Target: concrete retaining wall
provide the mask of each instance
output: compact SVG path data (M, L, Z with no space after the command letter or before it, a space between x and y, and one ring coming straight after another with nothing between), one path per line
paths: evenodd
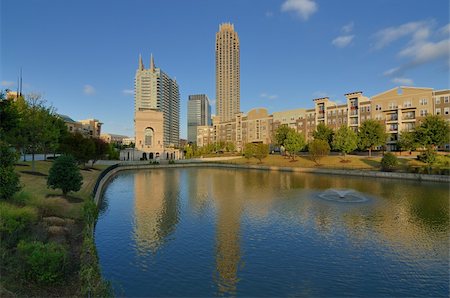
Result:
M446 183L450 183L450 176L442 175L430 175L410 173L385 172L377 171L347 170L330 169L310 168L298 168L269 166L247 165L224 164L215 163L189 163L161 165L152 165L140 163L130 164L131 163L120 164L117 168L113 169L104 176L99 183L97 190L94 196L95 203L98 204L105 187L112 177L113 177L119 172L129 170L151 169L174 168L189 168L193 167L212 168L246 169L289 172L304 173L313 173L337 175L341 175L367 177L397 179L401 179L423 181L428 181Z

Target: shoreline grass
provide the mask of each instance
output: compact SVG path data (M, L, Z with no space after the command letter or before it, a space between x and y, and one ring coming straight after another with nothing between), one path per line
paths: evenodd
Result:
M36 161L36 172L31 172L31 162L21 162L15 165L15 169L20 175L20 180L22 188L10 201L1 203L0 210L11 214L25 212L37 215L34 217L30 216L29 228L25 231L16 233L9 246L2 234L1 257L0 296L80 296L87 293L105 295L110 295L107 284L102 280L98 263L92 231L96 218L96 207L92 200L92 192L97 179L102 171L108 166L96 165L91 169L82 169L83 184L79 192L70 192L67 197L63 197L61 191L47 188L47 177L52 161ZM15 246L19 240L36 241L47 243L57 243L66 247L69 257L69 267L62 283L47 285L37 284L21 277L17 267L21 266ZM95 290L86 289L86 278L82 275L89 271L90 283L97 285ZM7 226L8 222L1 222L2 232ZM89 254L89 258L84 257Z

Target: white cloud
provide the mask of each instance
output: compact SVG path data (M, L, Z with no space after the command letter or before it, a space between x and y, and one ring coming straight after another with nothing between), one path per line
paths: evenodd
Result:
M410 35L414 35L414 39L415 38L419 39L428 37L430 28L434 22L426 21L420 21L416 22L412 22L408 23L395 27L391 27L383 29L377 32L374 36L376 40L375 43L375 49L380 49L385 47L391 43L403 37Z
M332 44L337 47L339 48L343 48L351 44L352 41L354 37L354 35L346 35L342 36L338 36L337 38L333 39Z
M271 11L267 11L265 14L265 16L269 18L273 17L274 13Z
M260 96L262 98L270 99L274 99L278 98L278 95L274 94L261 93Z
M353 31L354 26L354 22L353 21L349 23L348 24L343 26L341 29L341 30L343 33L347 33L347 34Z
M443 35L448 35L446 36L450 35L450 23L442 27L441 28L439 31L439 33Z
M403 85L413 85L414 83L412 79L408 78L407 78L398 77L394 78L390 81L393 82L394 84Z
M134 95L134 90L130 89L125 89L121 91L123 92L122 93L126 95Z
M399 67L395 67L393 68L392 68L388 70L383 73L384 76L390 76L395 75L398 71L399 73L400 68Z
M84 85L83 92L87 95L92 95L96 93L94 92L96 92L94 87L90 85L86 84L88 85Z
M286 0L282 5L281 7L281 11L285 12L286 11L293 11L301 18L306 21L308 18L318 10L318 6L315 0Z
M448 62L450 58L450 39L448 34L442 34L450 30L450 25L446 25L433 33L433 29L435 26L435 21L431 21L422 21L406 23L397 27L392 27L381 30L374 35L377 39L375 46L376 49L380 49L403 37L409 37L409 41L402 47L397 56L405 61L402 65L395 67L384 72L384 75L398 78L403 75L406 70L438 60L444 60Z
M15 82L11 81L1 81L1 85L5 87L11 87L15 85Z

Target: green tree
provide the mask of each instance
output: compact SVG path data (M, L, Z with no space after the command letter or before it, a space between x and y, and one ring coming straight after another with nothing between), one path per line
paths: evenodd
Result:
M400 151L411 151L416 149L418 144L414 132L404 131L400 134L399 140L397 142L397 146Z
M0 200L10 199L16 192L20 190L20 182L18 174L14 170L14 165L18 158L17 154L4 142L0 140L0 194Z
M333 145L332 144L334 133L333 129L327 126L323 123L319 123L316 128L316 129L313 133L313 138L315 139L324 140L328 142L329 146Z
M370 119L363 122L360 127L358 134L358 145L361 150L369 149L369 157L371 157L371 152L374 147L384 145L387 137L385 132L385 128L377 120Z
M94 146L94 152L91 158L92 160L92 166L93 166L95 162L106 157L107 154L109 149L108 143L99 138L94 138L90 140L93 142Z
M428 115L416 130L415 133L417 143L425 147L430 146L434 149L436 147L450 142L450 128L448 123L441 116L437 115Z
M333 139L332 145L335 150L339 151L344 154L344 156L343 160L347 162L346 155L349 153L357 149L358 139L357 135L351 128L346 126L347 125L342 125L337 131L334 136Z
M308 149L310 157L317 165L320 165L320 161L323 157L328 155L330 152L330 147L327 141L325 140L319 139L315 139L308 144Z
M286 147L286 141L288 137L288 133L292 132L296 132L295 131L294 129L289 127L286 125L280 125L275 132L274 136L275 144L279 146L283 146Z
M65 197L69 191L76 191L80 190L83 182L83 178L78 167L76 160L72 156L68 155L62 155L57 158L53 163L49 171L49 175L47 181L47 186L53 189L61 189Z
M226 142L225 147L226 151L229 152L234 152L236 151L236 147L234 143L232 142Z
M192 146L188 145L186 145L184 151L185 151L185 155L186 159L189 159L193 157L193 150Z
M301 134L296 132L292 129L287 134L286 140L284 141L284 145L286 149L291 155L293 160L295 160L295 156L297 152L301 151L305 146L305 142L304 138Z
M77 133L70 134L64 139L61 145L61 152L65 154L72 155L76 159L79 164L85 164L91 159L95 152L95 145L92 139L84 137L81 133L75 132ZM109 157L111 158L111 154Z
M254 157L255 153L255 144L253 143L247 143L244 147L244 151L243 153L245 158L248 160L253 157Z
M263 159L267 157L269 153L269 145L261 143L257 143L254 147L255 148L254 157L259 160L259 163L261 163Z
M0 92L0 139L11 144L15 143L11 140L13 140L18 129L20 125L21 115L18 109L16 104L11 100L4 99L5 95L1 90Z

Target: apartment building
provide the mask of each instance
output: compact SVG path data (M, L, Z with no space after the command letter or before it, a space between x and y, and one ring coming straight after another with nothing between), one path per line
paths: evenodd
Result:
M237 115L235 121L223 122L213 122L212 135L212 142L225 141L234 142L239 151L246 143L253 142L271 143L273 134L280 125L287 125L303 135L307 141L311 140L318 124L322 123L336 130L343 125L350 126L356 133L364 121L371 119L377 120L384 126L388 135L387 146L388 151L397 150L396 144L404 131L413 131L428 114L440 115L450 124L450 90L434 90L430 88L406 87L397 87L375 95L370 98L363 95L361 91L353 92L345 94L345 103L338 104L325 97L313 99L314 108L308 109L298 109L274 113L270 116L264 108L254 109L245 114L241 113ZM202 137L207 138L206 130ZM444 148L450 149L449 143Z
M66 115L62 114L57 114L59 118L63 120L68 129L69 132L73 133L78 132L82 134L87 137L100 138L101 132L101 127L103 123L96 119L88 119L76 121L70 117Z

